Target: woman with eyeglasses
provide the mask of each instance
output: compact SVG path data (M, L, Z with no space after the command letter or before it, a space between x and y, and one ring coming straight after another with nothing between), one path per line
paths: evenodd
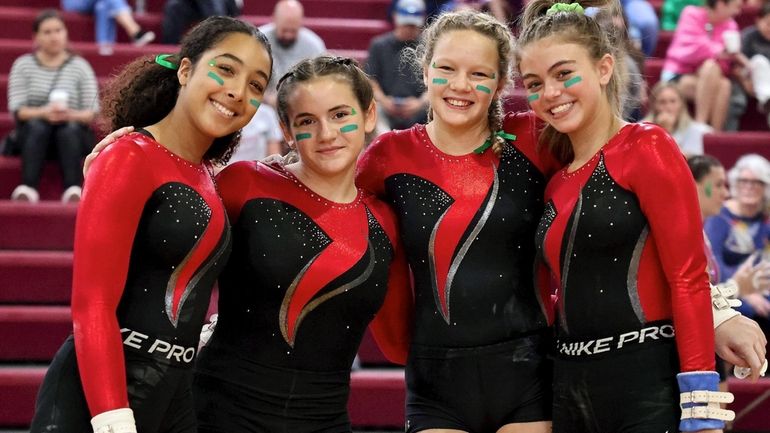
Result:
M706 221L705 230L712 246L722 282L729 279L743 266L755 266L761 261L770 261L770 219L768 206L770 202L770 162L762 156L755 154L749 154L740 158L728 173L731 198L726 201L718 215L711 217ZM753 278L752 290L742 290L741 297L743 301L742 313L757 320L767 333L770 311L770 286L767 275L761 274Z

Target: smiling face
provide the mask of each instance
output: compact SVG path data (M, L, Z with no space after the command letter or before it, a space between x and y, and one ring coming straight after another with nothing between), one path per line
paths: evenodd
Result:
M487 113L494 98L498 96L504 85L505 76L499 70L499 57L495 40L472 30L459 30L446 33L437 40L430 63L424 69L424 82L426 86L434 119L448 126L458 128L470 128L487 121Z
M365 134L374 130L376 119L375 107L373 103L368 107L361 107L349 83L342 77L328 75L297 83L287 98L287 108L288 125L282 125L287 141L294 141L302 168L320 177L330 177L351 174L355 171L356 162L364 146Z
M178 75L181 87L177 104L188 118L192 126L205 136L212 139L225 136L242 128L251 120L263 98L263 94L269 80L271 65L270 57L264 47L252 36L242 33L233 33L202 54L198 62L194 66L186 57L180 64Z
M597 127L602 123L606 123L608 117L612 112L609 101L603 89L611 80L615 59L609 53L597 61L592 59L582 45L569 43L552 36L535 41L521 48L520 70L531 107L536 115L553 126L557 131L567 134L577 133Z
M735 185L735 198L741 205L749 207L761 207L764 202L765 190L768 186L750 169L743 169L740 172Z

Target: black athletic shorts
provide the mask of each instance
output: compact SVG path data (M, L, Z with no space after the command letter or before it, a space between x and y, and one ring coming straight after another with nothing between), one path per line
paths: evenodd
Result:
M191 389L192 369L176 367L126 352L126 374L129 404L134 414L138 431L144 433L196 433L196 428ZM78 370L73 338L71 335L56 354L47 372L37 397L35 413L29 433L92 433L91 418L83 390Z
M473 433L483 433L494 432L504 425L512 423L547 421L551 419L551 378L552 364L547 355L550 339L538 334L492 345L469 348L442 348L413 345L406 368L406 432L411 433L433 428L458 429Z
M679 365L675 342L671 340L643 347L638 349L605 356L595 359L566 359L557 357L554 363L554 382L553 433L651 433L678 432L680 414L678 385L676 379Z
M193 384L199 433L350 433L351 429L347 408L350 385L350 371L316 372L266 366L234 355L232 351L222 348L206 347L199 353Z

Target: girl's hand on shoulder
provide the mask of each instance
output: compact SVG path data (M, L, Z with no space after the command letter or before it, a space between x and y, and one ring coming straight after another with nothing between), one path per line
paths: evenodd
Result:
M89 155L85 159L83 169L83 175L86 176L90 166L102 150L103 150L119 138L129 133L133 132L134 128L133 126L127 126L114 131L107 135L98 143L95 146Z

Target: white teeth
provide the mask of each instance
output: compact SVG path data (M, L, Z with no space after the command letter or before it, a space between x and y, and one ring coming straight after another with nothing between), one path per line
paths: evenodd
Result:
M565 111L571 107L572 103L567 103L558 106L550 110L552 114L557 114Z
M212 105L221 113L229 117L233 117L235 114L234 112L229 110L219 103L215 101L212 100Z
M463 107L468 106L472 103L468 101L464 101L453 99L446 99L446 100L450 105L458 107Z

